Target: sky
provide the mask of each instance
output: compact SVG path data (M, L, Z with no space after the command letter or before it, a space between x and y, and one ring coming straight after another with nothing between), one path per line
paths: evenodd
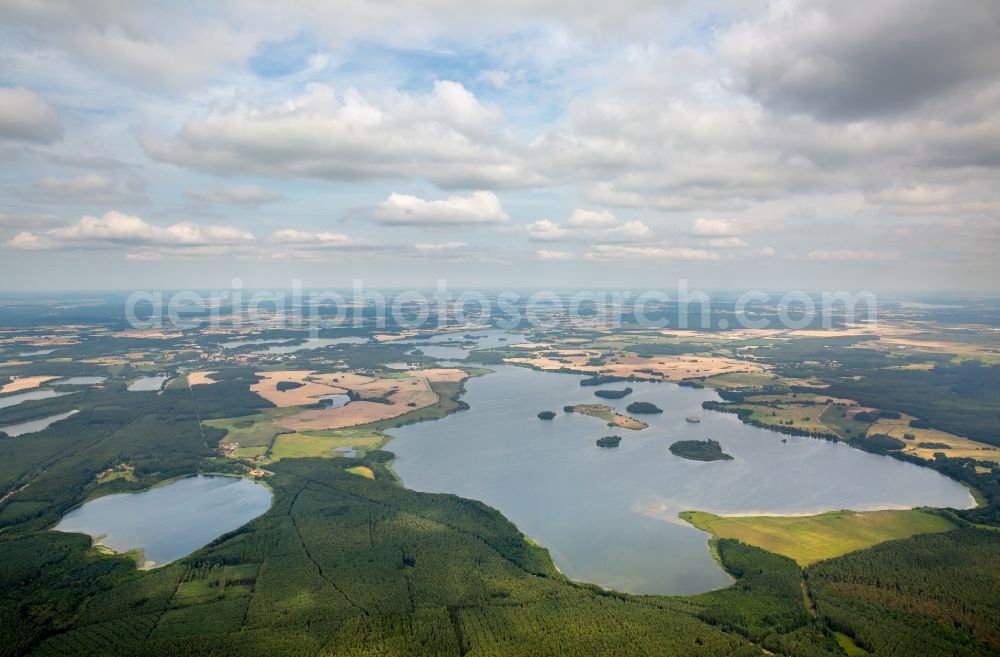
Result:
M682 277L696 286L734 288L994 291L1000 268L1000 3L993 0L767 1L597 0L213 1L189 5L167 1L0 0L0 290L47 290L228 287L235 277L252 287L349 287L356 278L371 286L428 287L445 278L452 287L672 287Z

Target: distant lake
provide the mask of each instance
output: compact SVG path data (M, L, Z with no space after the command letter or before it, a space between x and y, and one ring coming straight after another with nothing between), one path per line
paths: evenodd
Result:
M280 344L273 345L255 353L266 354L287 354L305 350L317 349L328 346L342 344L359 344L367 342L367 338L356 336L346 336L337 338L308 338L302 343L290 345Z
M164 375L163 376L157 375L159 376L148 376L140 378L132 382L127 388L128 391L159 391L163 384L169 377Z
M291 342L291 338L286 339L256 339L236 340L221 342L218 344L225 349L232 349L249 345L274 344L281 344Z
M411 344L416 343L415 347L428 357L440 360L465 360L471 351L459 345L466 343L474 343L476 349L489 349L525 341L526 337L522 334L516 334L497 329L470 332L437 334L428 338L411 338L397 341L388 344Z
M53 348L49 349L45 349L29 351L21 352L18 353L18 356L23 357L30 357L43 355L47 355L55 352L58 349Z
M225 533L238 528L267 511L271 502L271 493L265 486L246 479L222 476L194 476L136 493L116 494L95 499L70 512L53 528L58 531L85 533L99 540L101 544L120 552L141 547L149 566L163 565L188 555Z
M701 401L719 398L712 390L687 388L667 383L627 382L604 387L635 389L621 401L595 398L594 387L580 387L580 375L547 373L511 366L488 366L497 373L467 380L464 398L472 408L435 421L393 429L387 449L399 457L392 466L407 487L421 491L452 493L482 501L498 509L523 531L549 549L557 566L569 577L632 593L688 594L723 587L731 581L711 557L707 545L708 535L677 519L680 510L701 510L725 514L809 514L841 509L866 510L932 506L970 508L974 501L965 487L933 470L819 439L787 436L742 424L735 415L702 410ZM561 412L564 405L601 402L623 411L633 401L653 401L665 413L640 417L651 426L641 432L611 428L596 418ZM678 439L717 439L733 461L697 462L671 455L667 447ZM601 450L594 441L606 435L621 435L621 447ZM553 421L540 421L535 415L545 409L558 413ZM701 417L701 423L685 422L687 416Z
M25 401L45 399L72 393L62 392L58 392L51 390L33 390L26 392L0 397L0 409L16 405Z
M38 432L47 428L51 425L67 418L78 412L78 410L72 410L62 413L43 417L15 424L4 426L0 426L0 432L6 433L10 437L15 437Z
M107 377L103 376L75 376L52 382L49 385L61 386L59 385L93 385L101 383L106 380Z

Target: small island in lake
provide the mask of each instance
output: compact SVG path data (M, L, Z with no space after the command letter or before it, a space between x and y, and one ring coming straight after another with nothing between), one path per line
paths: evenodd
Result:
M697 440L684 440L673 443L669 448L672 453L686 459L703 461L732 460L732 456L727 454L722 451L720 443L714 440L699 441Z
M631 402L626 408L627 411L631 413L650 414L656 414L664 412L659 407L652 403L648 402Z
M537 414L537 418L544 420L550 420L555 419L556 413L552 411L542 411Z
M611 436L607 436L600 438L596 441L596 445L602 448L617 448L621 441L621 437L616 435Z
M563 410L567 413L578 413L598 418L603 420L608 423L608 426L633 430L639 430L647 428L648 424L630 416L618 413L615 409L609 406L601 404L581 404L573 406L565 406Z
M627 387L621 390L611 389L599 389L594 392L595 396L606 399L620 399L632 393L634 389Z

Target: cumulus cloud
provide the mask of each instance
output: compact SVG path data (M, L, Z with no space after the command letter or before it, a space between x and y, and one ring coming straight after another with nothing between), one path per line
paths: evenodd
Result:
M23 199L41 203L55 203L117 205L138 203L145 200L145 185L143 181L133 178L120 183L104 175L96 174L85 174L79 176L64 178L46 176L39 178L32 186L19 191L18 195Z
M272 238L274 242L285 244L294 244L307 247L336 248L354 247L368 244L367 241L354 238L345 234L326 231L313 232L294 229L280 229L273 233Z
M543 219L529 224L525 229L531 241L629 242L642 240L650 238L654 232L645 223L637 220L622 222L609 212L603 211L599 212L575 209L565 223L558 223L548 219Z
M47 102L30 90L23 87L0 87L0 137L20 141L43 143L50 143L63 136L63 127L55 112Z
M958 88L997 78L996 62L1000 60L1000 4L987 0L971 0L958 7L947 0L886 0L876 3L854 3L835 0L773 2L763 15L741 23L726 31L720 39L721 51L727 56L741 90L775 109L809 113L828 120L852 120L912 110Z
M371 214L373 220L381 224L425 226L497 224L507 222L509 218L496 195L492 192L479 190L466 197L454 196L439 200L426 200L416 196L394 193L374 208Z
M281 194L269 191L254 185L234 185L202 191L193 191L186 193L190 198L200 203L219 204L226 204L239 206L254 207L278 201L284 198Z
M197 224L193 222L181 222L165 227L153 225L134 215L111 211L100 217L84 216L77 223L52 229L39 233L23 230L5 243L10 248L24 250L53 250L75 248L98 248L138 246L193 247L246 244L255 240L251 233L235 227Z
M511 186L541 181L540 176L531 173L498 128L503 119L498 110L483 104L470 92L457 82L437 81L429 94L411 94L395 91L364 95L351 88L340 98L331 87L316 83L308 84L306 93L281 103L257 107L243 104L213 111L203 118L189 121L176 136L165 141L145 136L142 141L150 156L160 161L225 175L238 173L279 177L301 176L331 180L357 180L398 177L423 178L443 187Z

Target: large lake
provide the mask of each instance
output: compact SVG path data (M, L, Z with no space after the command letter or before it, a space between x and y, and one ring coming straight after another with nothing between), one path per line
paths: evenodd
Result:
M606 387L632 387L635 393L619 401L595 398L594 387L580 387L581 376L541 372L512 366L490 367L497 372L467 381L465 399L472 407L439 420L394 429L387 449L399 456L393 467L407 487L422 491L452 493L484 502L500 510L522 530L549 549L557 566L569 577L628 592L678 594L700 592L724 586L731 581L710 556L706 534L677 519L681 510L702 510L726 514L806 514L840 509L867 510L929 506L969 508L974 502L966 487L931 470L819 439L786 436L742 424L735 415L701 410L701 401L718 398L714 392L661 383L624 383ZM622 410L632 401L652 401L665 410L661 415L641 416L651 427L640 431L613 429L597 418L561 412L564 405L603 402ZM677 439L717 439L733 461L697 462L672 455L667 447ZM594 440L609 433L623 436L618 449L598 449ZM544 409L558 412L554 421L540 421L535 415ZM698 425L684 421L691 414L702 418Z
M55 527L56 531L85 533L118 552L141 547L147 561L146 566L159 566L179 559L202 547L226 532L234 530L267 511L271 502L271 493L265 486L246 479L223 476L194 476L136 493L116 494L95 499L68 513Z

